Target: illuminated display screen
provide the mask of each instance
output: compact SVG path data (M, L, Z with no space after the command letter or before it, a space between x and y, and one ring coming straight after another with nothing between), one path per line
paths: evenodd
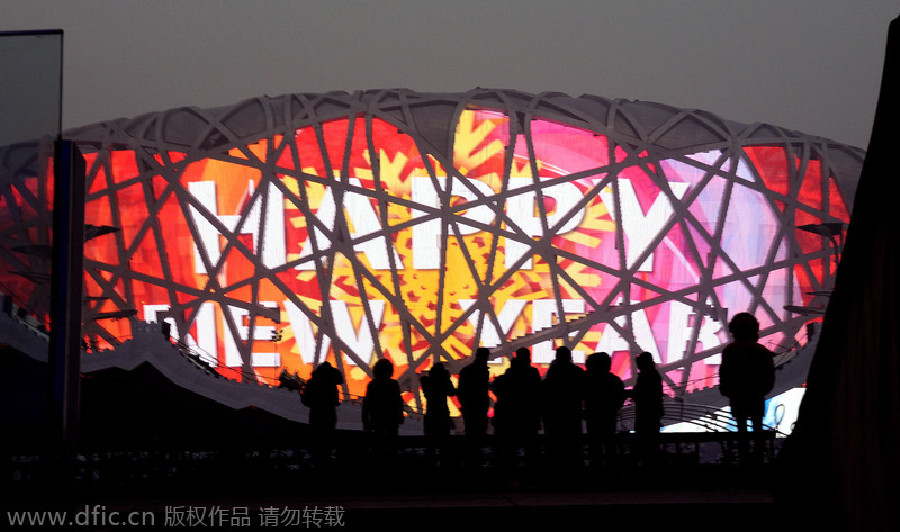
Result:
M831 288L838 255L828 239L796 227L849 221L848 207L823 155L803 144L755 142L755 138L667 149L648 140L624 142L618 134L549 118L468 104L459 106L442 135L428 135L389 118L362 112L310 123L207 149L157 143L152 148L106 144L87 152L86 224L122 229L85 243L85 287L90 315L135 308L138 320L172 323L172 336L191 346L224 375L274 381L283 369L307 378L315 365L327 359L346 374L346 393L362 395L376 359L391 358L410 405L421 407L416 375L442 359L456 373L479 345L493 349L492 373L499 374L517 346L531 346L534 364L545 370L557 345L567 343L579 364L593 351L613 354L613 371L628 381L637 352L650 350L661 365L668 394L684 394L715 385L729 315L751 310L762 322L762 342L774 350L794 343L811 317L784 310L786 305L807 306L821 303L813 293ZM85 341L106 349L131 336L128 319L85 319Z

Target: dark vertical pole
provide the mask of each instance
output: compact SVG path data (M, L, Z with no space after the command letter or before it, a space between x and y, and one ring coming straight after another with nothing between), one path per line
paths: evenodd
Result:
M50 431L48 444L55 450L54 456L63 462L57 473L66 474L74 453L78 427L78 413L80 390L80 364L81 308L83 273L84 180L85 174L85 163L80 151L73 142L60 139L56 143L54 162L51 290L49 364L50 377L49 426Z

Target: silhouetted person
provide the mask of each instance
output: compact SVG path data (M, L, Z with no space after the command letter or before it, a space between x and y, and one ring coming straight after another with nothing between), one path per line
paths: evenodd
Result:
M754 432L757 437L754 452L758 457L762 451L762 434L766 395L773 389L775 379L773 354L758 342L759 336L759 324L755 317L748 313L739 313L733 317L729 324L729 329L734 341L724 348L719 372L720 380L720 393L729 398L732 414L736 422L739 435L741 460L747 460L747 421L752 422Z
M655 464L659 448L659 433L663 411L663 390L661 377L650 352L642 352L637 356L638 377L629 395L635 404L635 423L634 428L637 441L638 455L646 466Z
M488 367L489 349L481 347L477 349L473 361L462 369L459 374L457 394L459 401L467 435L481 437L486 433L488 412L490 404L489 389L490 374Z
M338 388L344 381L342 373L332 366L329 362L325 361L314 370L303 391L302 402L309 407L309 426L312 434L314 455L318 458L330 448L336 425L336 407L341 403Z
M611 371L612 362L609 353L602 352L589 355L586 361L586 380L584 404L584 414L590 445L592 461L595 465L601 465L604 454L608 465L612 465L615 460L616 452L615 437L618 414L625 400L625 393L623 381Z
M488 417L490 402L489 392L490 386L490 373L488 367L489 352L487 348L481 347L476 350L473 361L462 369L459 374L457 392L465 428L468 459L471 465L480 463L481 457L481 450L487 429Z
M309 408L309 425L315 432L329 432L334 430L336 426L336 407L340 404L340 400L338 388L344 381L342 373L326 361L319 365L312 373L311 377L304 388L303 401Z
M281 372L279 373L278 382L278 388L290 388L291 384L291 377L286 368L282 368Z
M530 351L526 348L520 348L516 352L507 370L500 376L494 379L493 390L497 400L495 405L494 426L498 442L502 448L501 453L507 460L511 458L517 447L523 447L529 457L534 458L536 438L541 426L540 410L542 381L539 371L531 365Z
M278 387L300 392L301 394L305 388L305 384L296 372L292 375L288 373L286 369L282 369L278 378Z
M448 398L457 393L450 378L450 374L441 362L436 362L428 374L421 377L420 381L426 402L426 409L424 419L424 430L429 442L429 450L437 449L441 452L442 459L446 459L447 441L452 425L448 403Z
M543 382L543 425L550 447L551 456L558 462L564 461L576 463L580 463L580 440L582 433L585 374L584 370L573 363L569 347L561 346L557 348L555 360L551 363Z
M404 405L398 381L392 378L394 370L393 363L387 359L380 359L373 367L373 379L368 383L362 407L362 418L364 430L373 434L375 438L375 444L379 451L393 450L399 427L404 421Z

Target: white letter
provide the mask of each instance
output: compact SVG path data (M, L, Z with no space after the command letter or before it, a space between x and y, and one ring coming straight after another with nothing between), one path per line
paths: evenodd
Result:
M249 328L243 324L243 320L250 313L247 309L228 306L227 310L234 321L238 338L245 341L249 339ZM230 331L225 334L225 365L231 367L238 367L242 365L239 349ZM251 366L256 367L278 367L280 363L279 352L252 352L251 357ZM274 326L267 326L255 325L253 340L270 340ZM258 305L277 309L277 303L270 301L260 301Z
M554 212L547 215L547 226L553 235L560 235L570 232L579 226L584 216L583 210L576 213L558 228L553 228L564 217L569 215L583 196L577 187L572 182L563 182L542 189L542 196L555 200L556 204ZM544 235L539 212L535 212L536 191L530 190L510 197L507 201L507 215L529 238ZM508 269L526 253L534 253L534 243L521 242L507 237L505 251L505 265ZM510 178L509 185L510 190L526 187L535 182L530 178ZM532 261L530 258L522 264L521 269L532 269ZM548 178L541 178L542 182L548 181Z
M286 300L284 303L290 324L294 332L299 353L301 360L305 363L311 363L320 362L324 360L330 345L331 340L329 336L323 334L322 341L317 357L315 346L315 336L312 330L312 325L306 314L290 301Z
M602 200L606 205L613 220L620 223L626 240L626 247L627 267L631 268L637 259L664 228L674 213L673 206L664 193L660 193L647 212L646 217L644 214L630 180L626 179L619 180L621 216L615 211L615 205L612 191L609 187L600 192ZM682 199L689 187L689 183L677 182L669 182L672 192L677 199ZM652 252L640 266L638 271L652 271L653 263L653 254Z
M255 198L245 218L243 226L238 229L237 225L241 218L241 214L227 215L218 215L217 204L216 181L201 181L188 183L189 192L224 225L226 231L239 234L251 234L253 238L254 253L260 255L262 263L268 267L274 267L285 263L286 258L283 201L283 196L278 188L270 184L267 185L267 204L266 218L263 227L265 234L261 234L262 195ZM190 207L190 216L197 226L199 239L207 252L211 266L215 266L220 257L219 232L209 220L199 214L196 208ZM201 259L198 246L195 242L195 273L208 273ZM252 197L254 189L254 181L248 181L247 197Z
M652 333L646 313L644 309L638 309L631 313L632 334L638 347L643 351L651 352L655 362L660 363L660 357L658 347ZM606 324L595 351L612 354L618 351L632 351L632 347L616 330L612 325ZM619 316L614 319L615 323L624 329L626 325L626 316ZM632 300L632 305L640 303Z
M351 190L345 190L343 197L344 210L351 225L350 238L354 241L383 229L377 214L372 206L368 197ZM388 241L384 235L353 245L354 252L364 254L373 270L390 270L390 263L387 255ZM320 205L315 214L329 232L333 232L335 227L336 211L334 192L329 186L324 192ZM308 223L308 229L315 231L316 243L320 252L332 248L332 243L313 223ZM302 247L300 258L308 257L313 253L311 241L309 237ZM315 265L311 260L295 266L300 270L315 270ZM393 253L397 268L404 268L399 256L391 243L390 248ZM357 178L350 178L349 183L353 186L361 188L361 181Z
M532 314L532 331L536 332L553 326L553 317L559 315L556 299L540 299L533 301ZM551 341L544 341L533 346L532 359L533 363L550 363L555 357ZM585 314L585 302L581 299L562 299L563 312L568 316L572 314ZM584 351L572 351L572 360L576 363L583 363L585 359Z
M413 225L412 247L413 251L413 267L417 270L436 269L440 268L441 233L442 219L438 217ZM494 214L489 206L483 204L466 210L465 214L451 216L450 222L457 221L460 235L467 235L479 232L483 229L465 223L467 219L489 225L494 219ZM413 177L412 182L412 200L421 205L434 208L440 208L440 196L430 177ZM459 197L469 201L477 201L479 197L467 184L475 188L484 197L490 197L495 194L488 184L480 181L468 179L464 182L458 178L451 178L449 196ZM435 179L442 192L447 189L447 178L439 177ZM428 215L424 211L413 209L412 214L414 218ZM455 232L452 226L448 226L447 238L454 236Z
M699 314L691 307L679 301L673 300L670 303L668 335L668 343L666 363L676 362L682 359L686 351L689 339L693 332L694 325L691 321L691 317L702 320L700 326L694 351L697 352L714 348L721 343L718 334L722 328L722 324L713 320L710 316ZM704 364L720 364L721 355L717 354L703 359Z
M498 332L492 321L486 316L482 328L481 342L486 347L495 347L501 345L501 334L504 339L526 304L526 300L508 299L505 303L497 318L501 331ZM480 309L476 309L469 316L468 321L477 329L481 313ZM476 300L468 299L459 299L458 302L461 308L466 311L474 304Z
M358 334L354 328L346 302L341 300L330 300L331 309L337 337L341 339L351 351L357 355L362 362L369 363L374 349L374 337L366 315L362 316ZM375 325L375 335L379 329L383 318L386 301L382 300L369 300L372 316L372 320ZM356 366L357 362L345 353L344 358L346 364Z

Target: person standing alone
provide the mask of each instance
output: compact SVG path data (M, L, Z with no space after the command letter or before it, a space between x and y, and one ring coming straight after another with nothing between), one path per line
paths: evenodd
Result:
M748 457L747 427L748 420L752 423L755 439L754 454L757 459L761 456L763 442L762 435L766 395L774 388L774 358L772 353L758 342L759 336L759 323L753 315L748 313L739 313L733 317L729 324L729 330L734 340L724 348L719 374L720 378L719 392L729 399L732 414L736 422L739 435L739 448L740 460L745 461Z

